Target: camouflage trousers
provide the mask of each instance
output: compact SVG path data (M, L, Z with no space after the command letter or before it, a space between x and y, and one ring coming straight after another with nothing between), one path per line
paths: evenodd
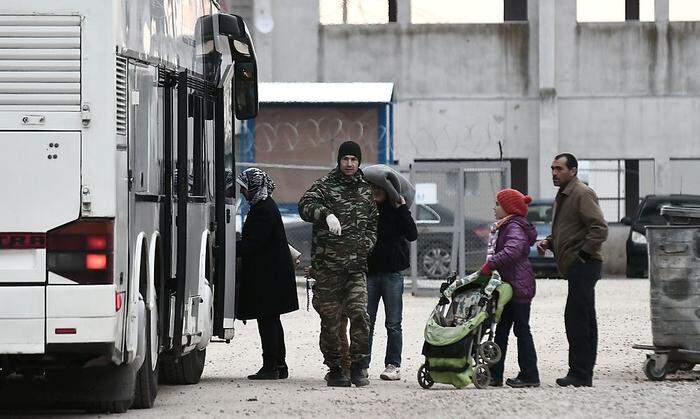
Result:
M368 356L369 348L369 316L367 312L367 292L366 277L364 273L320 271L315 273L316 280L313 290L313 307L318 312L321 319L320 348L324 358L324 363L330 367L341 366L342 349L341 330L342 318L348 318L350 325L350 334L349 357L352 362L361 362Z

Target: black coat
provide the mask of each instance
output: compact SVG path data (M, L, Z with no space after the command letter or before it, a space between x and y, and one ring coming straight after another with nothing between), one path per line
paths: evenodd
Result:
M407 206L402 204L399 208L394 208L386 199L379 207L378 235L376 244L369 257L368 264L368 270L369 274L382 273L394 273L402 271L410 266L410 254L408 242L417 240L417 229L415 223Z
M242 265L238 279L240 285L237 306L237 318L242 320L253 319L291 312L298 309L298 302L294 269L282 220L278 207L273 198L267 198L251 207L243 226L241 240L236 243L236 255L242 259Z

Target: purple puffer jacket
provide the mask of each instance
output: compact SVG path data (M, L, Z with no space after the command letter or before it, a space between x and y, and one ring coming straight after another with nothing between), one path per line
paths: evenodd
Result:
M514 293L513 301L521 303L529 303L535 295L536 286L534 273L528 258L530 247L536 242L537 232L534 226L525 217L515 216L500 227L494 255L489 262L489 266L497 270L504 281L509 283L513 287Z

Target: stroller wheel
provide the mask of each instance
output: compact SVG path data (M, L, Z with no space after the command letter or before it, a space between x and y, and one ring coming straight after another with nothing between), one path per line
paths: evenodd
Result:
M480 389L484 389L488 388L491 380L491 376L489 368L484 364L478 364L475 369L474 372L473 382L476 388Z
M653 381L663 381L667 375L667 371L665 367L663 368L658 368L657 364L655 359L650 357L645 361L644 366L644 372L647 377L648 378Z
M431 388L434 384L433 380L424 364L419 368L417 375L417 379L419 384L422 388L427 389Z
M478 355L482 358L484 362L490 366L497 364L501 360L502 354L500 347L496 343L492 341L486 341L479 345L478 350Z

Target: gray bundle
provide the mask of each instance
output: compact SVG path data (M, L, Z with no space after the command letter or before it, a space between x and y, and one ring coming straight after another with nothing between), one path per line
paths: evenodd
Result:
M363 168L364 177L366 181L377 186L381 187L387 191L390 200L394 203L400 203L400 195L404 198L408 207L411 207L415 198L415 188L406 177L387 165L377 164Z

